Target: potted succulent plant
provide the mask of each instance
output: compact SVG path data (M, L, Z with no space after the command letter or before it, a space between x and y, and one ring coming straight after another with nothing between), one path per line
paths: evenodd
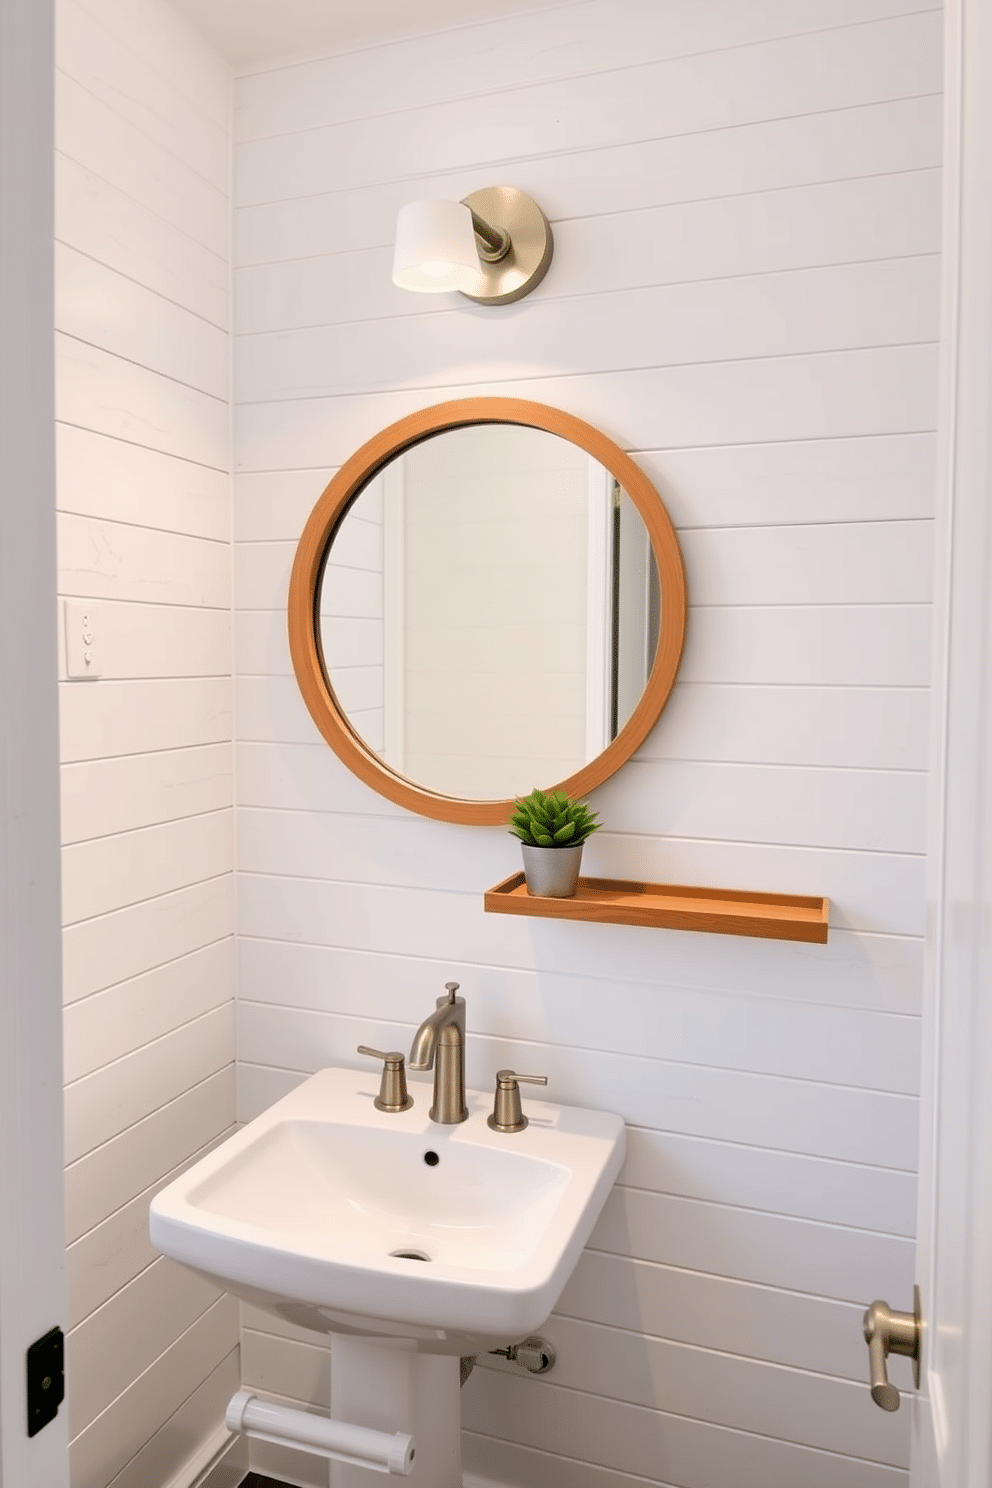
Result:
M529 796L516 801L508 829L521 841L526 883L530 894L549 897L571 897L576 893L583 843L601 824L585 802L572 801L564 790L549 794L535 788Z

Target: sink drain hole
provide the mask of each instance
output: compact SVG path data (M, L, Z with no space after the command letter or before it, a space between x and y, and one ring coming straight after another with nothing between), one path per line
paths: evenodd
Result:
M430 1262L431 1258L428 1254L420 1250L412 1249L398 1249L388 1253L393 1257L420 1261L423 1262Z
M424 1162L429 1166L433 1167L438 1165L440 1161L439 1155L436 1151L428 1150L424 1155Z

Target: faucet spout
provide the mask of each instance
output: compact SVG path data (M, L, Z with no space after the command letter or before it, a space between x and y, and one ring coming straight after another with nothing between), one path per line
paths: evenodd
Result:
M429 1113L430 1119L441 1124L456 1124L467 1119L468 1113L465 1098L465 999L456 995L458 983L446 983L447 996L437 999L436 1010L425 1019L416 1032L411 1047L409 1066L411 1070L434 1069L433 1103Z

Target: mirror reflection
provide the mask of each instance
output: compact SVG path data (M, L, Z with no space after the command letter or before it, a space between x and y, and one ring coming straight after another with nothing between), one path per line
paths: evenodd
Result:
M655 654L660 624L660 584L650 540L638 510L608 470L576 445L541 429L512 424L481 424L446 430L423 440L388 462L364 485L337 526L325 554L317 598L318 635L326 678L352 728L392 771L434 792L475 800L511 797L568 776L598 756L624 726L642 695Z

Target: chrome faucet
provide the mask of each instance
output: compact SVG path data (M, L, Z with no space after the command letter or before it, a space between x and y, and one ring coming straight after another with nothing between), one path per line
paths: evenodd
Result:
M434 1068L434 1084L433 1101L429 1114L431 1120L441 1124L457 1124L467 1119L468 1113L465 1101L465 999L455 995L460 984L448 981L446 988L447 996L438 998L435 1011L419 1026L412 1043L408 1065L411 1070L426 1070Z

